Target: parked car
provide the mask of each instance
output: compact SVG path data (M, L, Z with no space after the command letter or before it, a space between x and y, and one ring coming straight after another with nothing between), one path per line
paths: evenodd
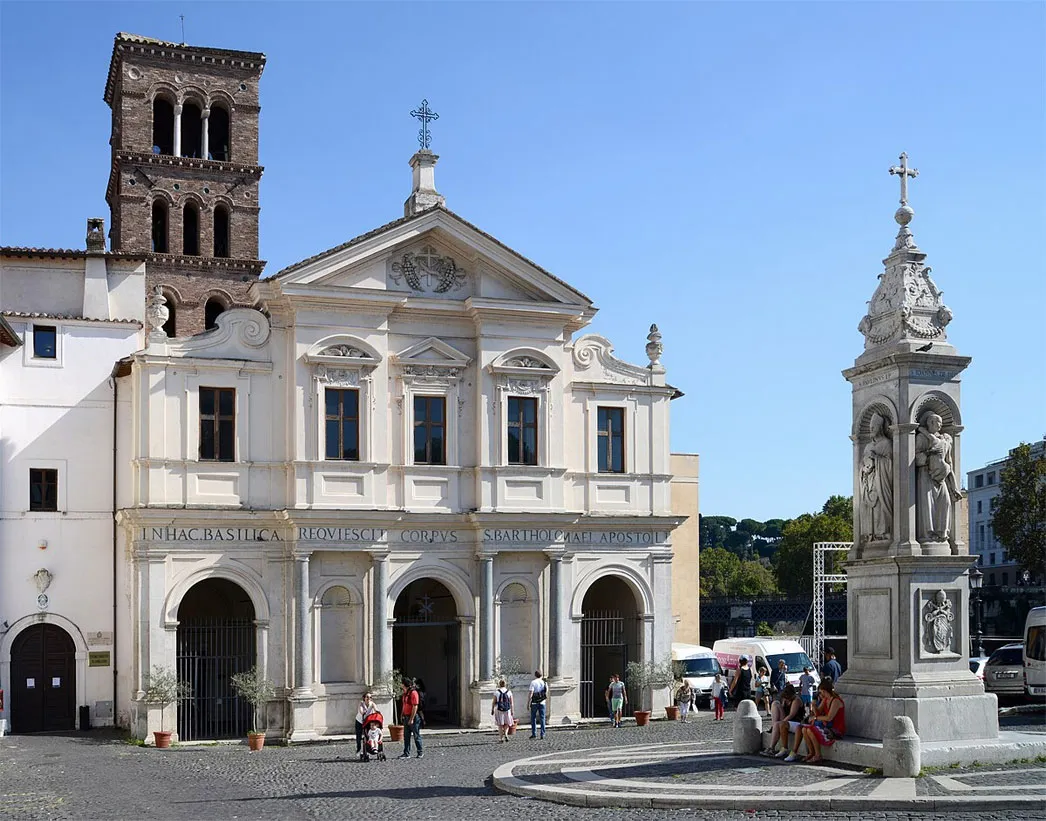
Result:
M1027 695L1036 698L1046 695L1046 607L1037 607L1030 610L1026 620L1023 645L1024 675Z
M979 679L983 682L984 680L984 668L990 658L986 656L982 656L978 657L970 657L969 661L970 671Z
M696 701L699 706L710 707L710 694L715 675L723 671L712 649L703 646L678 643L673 643L671 651L673 661L678 662L683 666L683 675L686 680L698 693Z
M1010 694L1021 695L1024 691L1024 676L1023 643L1011 643L1003 646L992 653L983 669L983 679L986 691L1001 694Z

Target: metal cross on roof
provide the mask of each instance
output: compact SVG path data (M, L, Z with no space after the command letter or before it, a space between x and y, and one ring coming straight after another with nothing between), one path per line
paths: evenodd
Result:
M429 109L427 99L423 99L421 106L417 109L411 111L409 115L421 121L422 126L418 133L418 140L422 149L428 149L431 142L427 123L438 119L439 115Z
M913 168L909 168L907 164L907 154L903 152L899 158L902 165L889 168L889 174L900 176L901 193L900 202L903 205L907 205L907 185L908 177L914 178L918 176L918 170Z

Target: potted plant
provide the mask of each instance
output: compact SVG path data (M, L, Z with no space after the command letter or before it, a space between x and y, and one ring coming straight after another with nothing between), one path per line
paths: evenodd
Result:
M649 703L652 696L652 690L664 688L671 686L675 679L671 659L661 662L629 662L626 668L626 679L630 687L638 693L641 707ZM644 726L650 721L651 709L635 710L635 715L637 726Z
M151 673L146 673L143 701L149 704L159 705L161 709L161 729L154 732L155 747L163 749L170 747L172 732L165 730L165 715L167 706L192 697L192 688L188 682L179 680L173 670L156 665Z
M374 695L383 694L391 698L392 708L391 720L388 724L391 742L399 742L403 741L404 727L396 721L397 707L397 701L399 697L402 678L401 672L396 669L391 669L380 674L376 681L367 687Z
M250 704L252 709L252 730L248 732L248 743L250 751L257 751L263 748L265 740L265 730L259 731L259 714L268 702L275 697L275 687L272 681L265 677L256 666L249 670L235 674L229 679L235 693Z

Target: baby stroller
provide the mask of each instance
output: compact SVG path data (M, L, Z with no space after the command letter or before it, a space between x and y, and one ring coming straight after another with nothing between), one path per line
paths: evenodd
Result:
M379 712L373 712L366 718L363 728L362 750L360 754L360 761L368 762L372 757L382 761L386 760L383 743L383 715Z

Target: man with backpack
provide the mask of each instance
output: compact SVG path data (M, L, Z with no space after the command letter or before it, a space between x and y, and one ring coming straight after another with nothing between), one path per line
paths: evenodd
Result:
M528 706L531 717L531 740L537 737L538 724L540 723L540 738L544 740L546 729L546 704L548 692L547 684L543 679L540 671L535 671L535 677L529 686L528 699Z
M402 681L401 719L404 727L404 751L399 758L409 758L411 741L413 735L418 759L423 757L421 734L421 715L419 694L412 679L405 677Z

